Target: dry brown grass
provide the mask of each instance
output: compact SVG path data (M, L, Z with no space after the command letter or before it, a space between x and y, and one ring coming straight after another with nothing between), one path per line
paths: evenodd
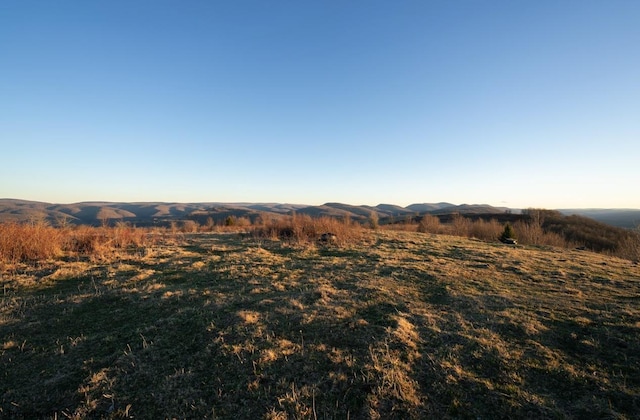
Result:
M43 223L28 224L8 223L0 224L0 262L11 263L22 261L35 261L52 258L58 255L62 252L62 245L63 239L60 230L54 228Z
M471 220L462 216L455 216L450 223L441 223L437 216L427 214L422 217L419 224L394 225L389 227L396 230L415 231L424 233L452 235L483 240L489 242L494 242L499 238L505 226L494 219L488 221L483 219ZM573 248L583 245L566 239L558 233L546 231L536 221L516 221L513 225L519 243L527 245L534 245ZM636 255L633 245L638 241L636 236L630 235L626 243L621 244L621 250L616 255L626 258L630 255Z
M519 243L530 245L538 245L571 248L582 248L605 254L628 259L634 262L640 261L640 231L620 228L596 221L592 219L575 215L565 216L556 211L532 209L527 209L524 214L512 223ZM497 224L494 219L488 222L481 219L462 221L459 217L455 218L447 225L435 226L433 233L445 233L487 240L496 240L492 236L492 231L496 231Z
M354 223L349 218L341 220L330 217L313 218L308 215L298 215L294 214L293 216L285 216L265 222L250 229L250 235L257 239L283 240L292 243L304 245L311 245L318 244L323 234L332 233L336 238L329 241L335 245L345 245L359 241L363 234L363 228L360 224Z
M125 253L113 260L51 260L2 275L3 293L0 303L0 418L241 418L262 419L581 418L637 418L640 402L640 268L628 261L589 252L547 247L509 246L450 236L405 232L358 230L359 238L328 247L311 245L312 235L303 245L279 235L241 238L234 234L185 234L181 243L156 245L146 255ZM323 226L315 231L334 230L340 226Z
M43 261L62 256L80 256L94 258L100 258L117 257L120 252L141 249L156 242L162 236L147 229L135 228L121 222L113 227L96 227L86 226L55 228L45 223L40 222L27 224L9 223L0 224L0 263L9 264Z

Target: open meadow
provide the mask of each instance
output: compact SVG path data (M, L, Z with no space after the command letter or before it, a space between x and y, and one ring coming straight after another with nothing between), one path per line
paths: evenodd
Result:
M581 250L536 246L513 246L445 235L357 228L346 241L339 232L336 240L323 243L223 232L180 234L168 240L137 241L116 256L87 257L68 253L34 261L3 263L0 294L0 418L138 418L354 419L427 418L547 418L634 419L640 414L640 265L627 260Z

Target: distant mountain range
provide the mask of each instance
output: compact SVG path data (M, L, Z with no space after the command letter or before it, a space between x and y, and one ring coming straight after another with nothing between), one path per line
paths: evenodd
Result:
M252 221L260 217L268 218L280 215L301 214L315 216L348 217L355 221L368 220L373 213L383 222L397 221L429 214L443 216L457 213L464 215L484 215L514 213L520 213L520 209L512 209L481 204L467 204L457 205L445 202L412 204L406 207L389 204L380 204L376 206L354 205L339 203L328 203L317 206L275 203L223 203L219 202L197 203L175 203L155 202L127 203L105 202L84 202L69 204L56 204L15 199L0 199L0 222L15 221L45 220L55 225L63 223L96 225L121 221L128 222L140 226L161 225L178 220L195 220L201 223L211 220L220 224L229 216L244 217ZM615 226L631 228L640 224L640 210L626 209L562 209L561 213L583 215Z
M627 228L636 228L640 227L640 209L558 209L562 214L567 215L575 214L591 218L593 219L613 226Z

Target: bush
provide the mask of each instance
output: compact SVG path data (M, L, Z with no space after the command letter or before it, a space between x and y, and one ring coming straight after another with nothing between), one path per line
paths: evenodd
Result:
M441 222L440 224L440 220L437 216L426 214L421 218L418 228L418 232L425 233L429 233L436 234L441 233L442 229Z
M195 220L186 220L182 222L182 227L181 229L183 233L194 233L198 232L200 226L199 225Z
M308 215L295 215L272 220L269 222L265 221L259 226L254 226L249 233L255 238L277 240L285 241L291 243L311 245L317 243L323 233L331 233L335 235L336 239L335 243L339 245L343 245L348 243L361 237L362 231L362 227L357 224L353 224L349 218L342 220L330 217L325 217L313 218Z
M10 223L0 224L0 262L9 263L27 262L45 260L67 254L102 258L117 251L123 251L144 247L150 243L150 238L147 230L130 226L124 223L119 223L114 227L102 227L80 226L72 228L55 228L41 222L34 224L26 224Z
M451 222L449 225L449 230L451 235L460 236L469 236L471 221L467 218L459 214L454 214Z
M500 239L502 241L513 240L517 239L515 232L509 223L506 223L504 229L503 233L501 234Z
M492 218L489 222L482 219L478 219L471 224L470 229L469 236L475 238L486 241L494 241L500 234L502 227L498 221Z
M59 230L50 226L43 222L28 224L22 224L14 223L0 224L0 261L12 263L27 261L45 260L56 256L62 252L62 238Z
M369 218L369 224L370 228L375 230L379 228L379 218L378 214L374 211L371 211Z

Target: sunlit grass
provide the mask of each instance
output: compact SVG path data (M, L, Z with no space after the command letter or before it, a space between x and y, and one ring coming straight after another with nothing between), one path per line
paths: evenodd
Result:
M353 418L634 418L640 409L640 268L630 262L593 253L553 248L514 247L453 237L408 232L364 231L345 243L323 245L226 234L197 234L184 236L184 243L151 247L144 253L124 254L112 260L53 260L34 265L22 264L2 274L3 295L0 304L0 417L73 418Z

